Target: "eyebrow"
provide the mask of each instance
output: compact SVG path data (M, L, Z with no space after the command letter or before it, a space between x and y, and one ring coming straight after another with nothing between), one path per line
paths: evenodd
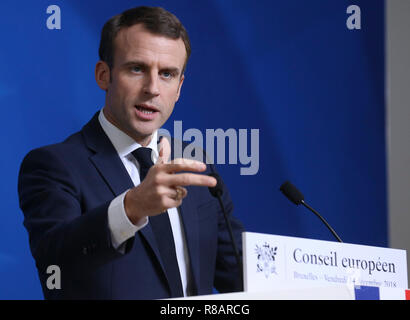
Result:
M126 62L121 66L128 68L126 67L136 66L140 66L144 68L149 68L149 65L144 62L135 60L136 61L130 61ZM180 69L176 67L165 67L161 68L161 71L165 71L178 75L180 74Z

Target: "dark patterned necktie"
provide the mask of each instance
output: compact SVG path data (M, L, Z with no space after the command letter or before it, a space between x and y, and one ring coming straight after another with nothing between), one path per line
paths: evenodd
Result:
M178 297L183 296L183 293L180 275L176 254L175 245L168 213L167 211L156 216L149 217L149 221L155 236L159 249L169 283L172 297ZM151 156L151 148L140 147L132 153L139 163L140 167L140 180L143 181L153 163Z

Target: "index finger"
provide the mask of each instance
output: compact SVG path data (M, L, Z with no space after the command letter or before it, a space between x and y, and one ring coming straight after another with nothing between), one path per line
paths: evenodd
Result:
M182 174L169 175L166 183L171 186L188 186L192 185L197 186L201 186L212 187L216 186L217 182L217 181L214 177L206 175L201 174L187 173L180 173Z
M164 170L169 173L179 172L184 171L188 171L201 172L206 170L206 166L207 165L202 162L195 160L188 159L178 158L164 165Z

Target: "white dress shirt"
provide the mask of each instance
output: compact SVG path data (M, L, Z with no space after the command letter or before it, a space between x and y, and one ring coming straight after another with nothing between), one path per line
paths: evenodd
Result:
M125 241L134 236L137 232L148 224L148 217L143 218L134 225L127 217L124 206L124 199L128 190L113 199L108 209L108 223L111 233L111 238L113 246L123 254ZM104 115L102 109L99 114L99 121L104 131L112 143L135 186L140 185L139 164L131 152L142 146L108 121ZM169 215L176 251L176 255L181 276L182 285L184 296L187 296L188 284L188 279L190 279L190 267L184 231L181 219L178 211L175 207L167 210ZM159 156L157 142L158 132L155 131L150 142L147 147L153 149L153 162L155 163Z

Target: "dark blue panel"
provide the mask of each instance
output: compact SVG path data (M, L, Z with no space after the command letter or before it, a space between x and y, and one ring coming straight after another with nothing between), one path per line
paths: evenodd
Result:
M354 290L355 294L355 299L358 300L380 300L380 291L379 287L363 286L355 286Z

